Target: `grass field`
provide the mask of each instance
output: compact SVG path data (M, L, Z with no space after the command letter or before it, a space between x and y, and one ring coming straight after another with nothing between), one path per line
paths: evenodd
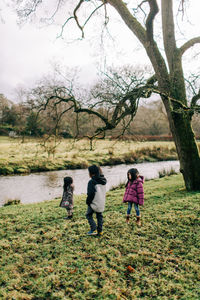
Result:
M122 163L136 163L146 161L172 160L177 158L177 154L173 142L147 142L119 141L99 140L94 143L94 150L90 151L89 140L81 140L75 143L71 140L63 139L57 146L54 153L54 142L52 141L43 146L41 141L34 139L27 139L23 144L21 139L15 139L3 137L0 137L0 175L14 174L20 174L32 172L68 169L87 168L90 163L97 163L101 165L114 165Z
M104 215L104 237L89 237L85 235L89 228L85 216L85 196L75 196L75 216L73 221L64 220L65 211L59 207L59 200L55 200L38 204L10 206L0 208L0 299L36 299L78 299L163 299L200 299L200 194L196 192L185 192L181 174L145 182L145 205L142 209L142 227L136 228L134 216L128 226L125 222L126 206L122 204L123 189L116 189L107 193L107 203Z

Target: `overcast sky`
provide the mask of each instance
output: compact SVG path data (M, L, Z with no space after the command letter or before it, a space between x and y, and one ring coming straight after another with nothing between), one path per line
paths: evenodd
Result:
M1 34L0 61L1 74L0 77L0 92L12 101L16 101L16 89L23 87L30 87L44 75L52 73L52 62L60 62L64 65L69 67L78 66L81 71L80 75L82 83L89 84L95 76L99 64L102 64L101 57L100 48L91 43L91 39L95 38L95 31L88 41L87 39L68 44L61 39L56 38L61 29L57 26L35 26L32 22L21 27L17 26L16 15L5 4L8 0L3 0L1 7L0 36ZM121 30L118 33L119 40L114 44L110 45L109 51L103 50L106 56L114 46L119 49L117 53L113 51L108 59L109 63L119 63L118 57L120 57L120 63L124 64L128 63L133 64L140 62L148 64L148 59L136 43L133 35L127 27L119 23L114 24ZM200 6L200 0L191 0L194 6L192 11L188 11L192 16L192 24L188 25L188 32L191 38L200 35L200 20L199 16Z

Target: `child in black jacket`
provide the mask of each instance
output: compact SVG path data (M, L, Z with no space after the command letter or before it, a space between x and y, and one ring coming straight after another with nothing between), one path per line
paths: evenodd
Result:
M104 210L105 206L106 184L107 180L106 179L102 173L101 169L95 165L93 165L88 168L90 178L91 178L88 183L87 192L87 196L86 203L88 206L86 217L88 221L90 226L90 231L86 234L91 235L102 235L103 220L103 216L102 214ZM97 222L97 226L93 218L93 213L95 212L96 214Z

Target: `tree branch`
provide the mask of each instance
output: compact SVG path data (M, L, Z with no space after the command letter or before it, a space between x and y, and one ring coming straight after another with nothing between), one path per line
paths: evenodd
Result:
M159 10L158 8L157 1L155 0L148 0L150 8L150 11L146 21L147 36L148 40L152 41L153 39L153 22L155 18L155 17Z
M70 17L65 21L61 27L61 29L60 33L57 37L57 38L61 38L65 27L68 22L72 19L74 19L74 17L70 16L72 17Z
M111 123L107 121L109 120L102 115L96 111L92 110L88 108L80 108L82 107L78 108L74 107L74 112L77 113L86 112L86 113L94 115L101 119L104 123L108 125L109 126L107 127L112 127ZM112 128L108 128L110 129Z
M173 8L173 0L167 0L169 1L163 0L161 1L162 9L162 24L163 36L165 52L167 57L168 64L169 66L170 72L172 72L174 64L176 49L175 31L174 27Z
M106 4L104 3L94 9L90 15L89 16L84 23L83 28L85 27L85 26L91 18L95 12L103 6Z
M35 12L37 8L42 2L42 0L35 0L30 2L26 5L28 6L23 9L21 9L17 10L17 12L18 16L24 18L28 18L31 14Z
M75 21L76 21L77 25L80 29L82 33L82 38L84 38L84 33L83 28L80 24L76 13L77 13L78 9L80 8L84 1L85 0L80 0L78 4L74 10L73 13Z
M191 108L194 108L195 107L197 102L200 98L200 88L197 95L196 93L195 97L194 95L191 101Z
M61 31L58 37L58 38L62 37L63 32L66 25L71 19L74 19L78 27L81 31L81 38L84 38L84 28L85 26L91 18L95 12L103 6L105 5L106 1L102 1L104 2L93 10L85 21L83 25L81 26L79 22L78 15L77 17L77 12L81 6L85 1L86 0L80 0L76 7L75 8L73 12L73 16L69 17L63 24L61 28Z
M124 2L120 0L107 0L107 4L108 3L116 9L116 10L122 18L125 23L136 36L144 46L146 42L146 31L144 28L130 12Z
M186 52L184 51L186 51L193 46L198 43L200 43L200 36L195 38L194 38L188 41L179 48L181 56L182 55Z
M44 20L52 20L52 22L54 18L58 11L60 7L61 3L62 0L58 0L58 2L55 10L51 16L47 18L44 18Z
M169 76L167 68L165 61L160 52L156 43L153 39L148 41L147 37L147 33L145 29L140 23L131 13L124 2L120 0L108 0L107 3L108 3L114 7L115 9L119 14L125 23L143 45L152 64L154 69L158 76L159 84L163 89L163 90L167 87L168 89L170 85L169 80ZM152 21L151 19L154 14L156 11L155 7L157 3L153 0L149 0L148 2L153 1L151 4L154 5L155 12L151 14L150 15L149 19L150 25ZM164 1L168 3L169 2L164 0Z

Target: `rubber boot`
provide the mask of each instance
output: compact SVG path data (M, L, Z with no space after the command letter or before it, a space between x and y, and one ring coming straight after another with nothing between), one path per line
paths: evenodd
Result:
M139 226L140 228L141 224L140 216L137 216L136 218L136 222L137 226Z
M126 223L129 224L130 219L130 215L127 215L126 218Z

